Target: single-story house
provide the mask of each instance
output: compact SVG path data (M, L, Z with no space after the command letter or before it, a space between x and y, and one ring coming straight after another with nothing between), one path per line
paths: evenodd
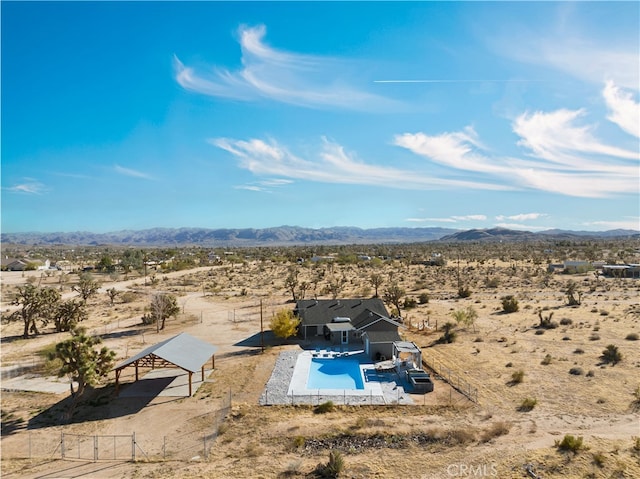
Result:
M625 264L608 265L606 264L602 266L602 274L605 276L620 278L640 278L640 264Z
M4 257L6 258L2 258L2 269L8 271L25 271L27 267L28 263L26 260L13 258L8 258Z
M337 345L360 344L364 345L365 352L375 359L382 357L390 358L394 355L393 343L401 340L398 330L402 325L390 317L381 298L367 299L313 300L302 300L297 302L294 312L300 320L299 335L306 340L323 339Z

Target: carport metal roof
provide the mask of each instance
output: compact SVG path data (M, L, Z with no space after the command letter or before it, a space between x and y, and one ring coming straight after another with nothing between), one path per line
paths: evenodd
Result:
M121 371L128 366L134 365L136 370L136 382L138 378L138 366L147 366L152 368L172 365L189 372L189 395L191 395L192 385L192 374L200 370L204 382L204 364L211 358L213 367L215 367L215 359L214 355L218 348L210 344L200 340L186 333L182 333L147 348L119 364L113 369L116 373L116 392L118 388L118 382Z

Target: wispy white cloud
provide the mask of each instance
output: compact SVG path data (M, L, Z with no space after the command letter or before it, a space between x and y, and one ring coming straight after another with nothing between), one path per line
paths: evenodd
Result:
M284 186L293 183L293 181L285 179L269 179L249 184L235 186L235 189L241 189L258 192L273 193L272 189Z
M4 188L6 190L12 192L18 193L40 195L46 191L45 185L38 181L30 178L24 178L23 182Z
M311 158L301 158L273 140L268 142L258 139L252 139L247 141L224 138L210 139L211 144L229 152L237 159L240 167L249 171L256 175L275 176L286 179L296 179L327 183L371 185L385 188L410 189L466 188L473 189L504 190L510 188L488 182L479 182L441 178L430 175L427 171L420 172L413 169L403 169L369 164L361 160L354 154L346 151L343 146L324 138L318 152Z
M477 214L475 215L456 215L448 217L439 217L416 218L408 218L404 221L413 222L432 222L449 223L453 223L475 221L484 221L487 219L487 215Z
M523 214L511 215L509 216L499 215L494 218L499 221L503 221L506 219L516 221L523 221L536 220L542 217L548 216L547 214L541 213L521 213Z
M575 110L560 109L549 112L522 113L515 119L512 126L513 130L521 139L516 144L523 148L523 158L506 157L488 152L479 140L474 130L468 127L463 131L431 135L421 132L396 135L393 141L395 145L405 148L433 163L472 174L482 174L490 182L521 189L532 189L579 197L604 197L613 195L638 193L638 161L640 157L638 149L633 151L609 144L596 137L596 124L580 122L588 113L583 109ZM613 86L608 84L605 89L611 97ZM618 107L616 111L628 111L628 106Z
M624 88L638 90L640 86L640 71L639 67L637 29L624 32L620 30L613 35L611 31L598 31L591 25L583 24L578 16L572 12L558 8L558 18L549 18L544 27L532 29L526 25L511 23L503 27L502 31L487 35L487 39L495 51L514 60L552 69L583 81L600 84L609 78Z
M605 162L591 161L584 155L604 155L613 158L635 160L640 159L640 152L627 150L601 142L594 135L595 125L579 125L575 123L586 114L585 110L571 110L561 109L550 112L525 113L516 118L513 127L514 132L522 138L518 144L531 150L533 155L564 167L609 169L613 171L620 171L619 166L613 165L609 168Z
M583 223L584 226L591 227L598 227L598 229L629 229L631 230L640 231L640 217L632 217L620 220L610 221L599 221L587 222Z
M621 90L611 80L607 81L603 92L603 96L610 112L607 119L616 124L624 131L636 137L640 137L640 103L635 101L631 92Z
M406 218L405 221L409 222L420 223L431 222L452 223L456 223L457 221L455 219L451 218Z
M116 164L114 167L114 171L121 175L149 180L155 179L151 175L137 170L121 166Z
M270 191L263 187L256 185L238 185L233 188L238 189L240 189L257 192L263 192L270 193Z
M396 105L394 101L368 92L352 84L347 73L353 69L353 60L345 60L287 52L275 49L265 43L266 27L262 25L254 27L242 26L239 30L242 68L234 72L224 68L209 66L198 71L194 67L186 66L176 55L174 59L175 79L184 89L205 95L247 101L266 99L305 107L326 109L333 107L368 111L390 107Z
M494 225L497 227L516 230L544 230L549 228L545 226L533 226L529 224L511 223L498 223Z
M452 220L453 219L457 221L484 221L488 218L487 217L486 215L466 215L462 216L452 216Z

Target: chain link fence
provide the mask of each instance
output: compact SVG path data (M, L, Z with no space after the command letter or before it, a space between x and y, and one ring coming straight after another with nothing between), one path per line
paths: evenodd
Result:
M446 382L453 388L473 402L478 404L478 389L470 384L459 372L448 366L440 359L423 356L423 366L433 371L438 377Z

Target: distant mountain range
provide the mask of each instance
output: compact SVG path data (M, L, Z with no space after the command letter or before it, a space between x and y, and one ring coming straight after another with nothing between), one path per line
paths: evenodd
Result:
M382 228L364 229L356 227L310 228L291 226L281 226L271 228L255 229L157 228L142 230L128 230L106 233L76 232L44 233L1 233L0 240L3 244L38 245L90 245L179 246L233 247L248 246L265 246L317 244L353 244L410 243L434 241L450 242L467 241L475 242L560 240L582 239L586 237L601 238L629 237L640 238L640 231L618 229L600 232L582 231L549 230L535 233L502 228L462 230L435 227L427 228Z

